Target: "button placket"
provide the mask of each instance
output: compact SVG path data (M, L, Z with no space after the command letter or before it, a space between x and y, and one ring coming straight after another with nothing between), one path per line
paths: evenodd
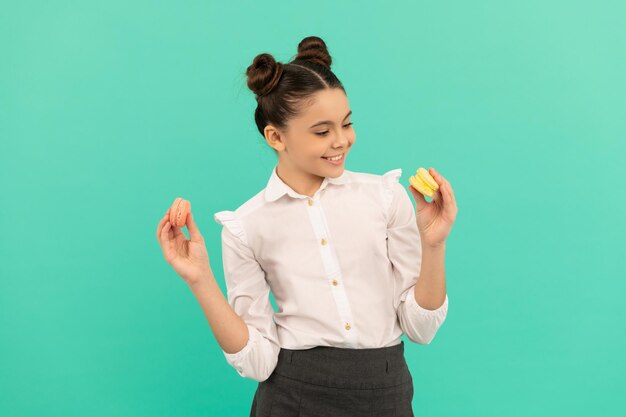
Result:
M341 321L341 325L343 330L346 341L345 347L357 347L357 335L353 327L352 313L346 293L343 285L339 285L340 271L338 261L332 245L332 241L328 236L328 229L327 224L322 207L319 200L315 201L310 199L307 203L309 207L309 214L312 225L320 243L320 247L323 264L331 285L331 291L333 295Z

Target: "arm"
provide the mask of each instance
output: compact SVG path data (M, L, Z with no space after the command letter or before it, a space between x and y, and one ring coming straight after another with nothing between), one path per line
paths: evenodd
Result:
M399 182L401 170L393 170L383 175L383 185L387 193L387 217L388 223L387 232L388 254L394 275L396 292L395 305L400 326L409 339L420 344L429 344L446 318L448 306L448 300L445 283L444 266L444 247L433 248L427 247L423 248L416 220L415 211L407 192Z
M415 291L414 298L419 305L429 310L435 310L442 306L447 296L445 276L445 243L441 246L433 247L422 245L422 264L419 278L415 286Z
M231 311L220 317L220 323L214 324L223 340L219 342L227 362L237 370L240 375L260 382L265 380L271 375L277 363L280 349L276 326L273 320L274 311L269 300L270 287L265 278L265 273L257 261L248 243L241 221L230 211L223 211L215 214L216 221L225 226L222 230L222 255L227 292L227 302ZM210 291L199 290L200 300L210 295ZM224 311L228 311L224 305Z
M215 337L222 350L228 353L235 353L243 349L247 343L249 337L247 327L244 321L235 313L222 293L213 275L212 271L208 271L206 275L197 280L195 284L189 286L200 305Z

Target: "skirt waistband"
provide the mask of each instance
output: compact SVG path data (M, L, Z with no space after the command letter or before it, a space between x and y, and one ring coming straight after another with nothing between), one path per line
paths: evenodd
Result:
M404 355L404 340L399 344L390 347L356 349L322 346L301 350L296 350L281 348L274 373L281 376L307 383L337 388L367 389L376 388L383 388L408 383L411 377Z

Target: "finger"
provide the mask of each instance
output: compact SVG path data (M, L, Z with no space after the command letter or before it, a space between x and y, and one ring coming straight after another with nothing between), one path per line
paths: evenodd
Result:
M448 192L450 196L450 200L451 200L454 207L456 207L456 202L453 190L448 180L447 182L447 186Z
M443 183L441 175L434 169L434 168L430 167L429 172L430 174L441 187L442 181Z
M449 215L451 219L454 219L457 211L456 204L453 199L451 189L449 182L445 182L442 188L443 189L445 194L446 194L446 200L447 202L444 208L445 212Z
M444 207L445 210L451 210L452 208L452 202L451 197L449 191L449 187L447 182L444 182L441 187L440 190L441 190L444 197L445 202Z
M203 238L197 225L194 220L192 212L189 212L186 225L189 232L190 238L191 241L202 242Z
M450 183L445 177L441 176L440 176L442 179L445 186L446 191L448 200L449 200L452 206L456 207L456 200L455 200L453 191Z
M433 177L440 185L440 189L446 189L446 195L444 200L449 201L451 205L456 206L456 201L455 201L451 186L448 180L431 167L429 172ZM444 192L442 190L442 195Z
M429 204L425 199L425 197L411 185L409 185L408 188L412 195L416 203L416 210L419 211L428 204Z
M433 202L441 206L443 206L445 202L444 198L443 193L442 185L440 184L439 188L434 194L433 198Z
M178 236L183 235L184 235L182 231L182 227L176 226L175 224L171 224L171 228L174 238L178 238ZM186 236L185 237L186 239Z
M165 224L169 217L169 211L168 209L168 213L166 213L160 221L157 228L156 233L157 240L160 240L161 230Z
M428 171L435 181L439 186L439 190L435 191L434 195L432 199L437 205L442 205L442 198L443 196L441 190L441 181L440 179L432 167L430 167Z
M168 252L171 246L171 242L170 242L173 236L172 233L171 228L171 224L168 219L161 231L160 236L160 242L164 253Z
M440 191L442 195L443 205L444 210L448 211L452 209L452 202L451 197L449 191L449 184L444 178L440 176L441 182L442 180L441 185L439 191Z
M171 229L175 238L176 238L181 235L184 235L183 231L182 233L182 228L178 226L172 225Z

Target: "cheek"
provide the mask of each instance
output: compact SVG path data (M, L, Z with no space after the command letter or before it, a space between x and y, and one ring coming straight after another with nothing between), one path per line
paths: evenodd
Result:
M320 142L309 148L310 152L310 155L314 157L318 157L318 158L327 153L328 150L330 146L328 143L322 143Z

